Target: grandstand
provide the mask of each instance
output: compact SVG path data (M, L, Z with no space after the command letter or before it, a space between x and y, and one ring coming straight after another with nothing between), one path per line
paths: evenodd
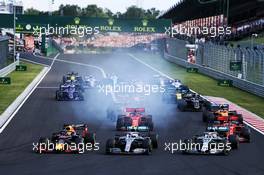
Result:
M172 19L174 25L189 22L190 24L187 23L187 26L196 26L200 27L205 25L214 26L228 26L232 27L232 34L218 39L231 40L239 40L252 35L253 34L262 32L264 28L264 1L262 0L217 0L210 3L200 3L199 0L182 0L176 4L164 13L159 16L159 18L167 18Z

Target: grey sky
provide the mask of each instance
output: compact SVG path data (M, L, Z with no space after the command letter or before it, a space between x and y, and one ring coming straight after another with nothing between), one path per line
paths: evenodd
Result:
M124 12L128 6L139 4L138 5L143 8L148 9L154 7L160 10L166 10L180 0L54 0L54 4L52 7L53 11L54 10L58 9L59 5L62 4L66 5L67 4L74 4L78 5L82 7L86 7L89 4L95 4L100 7L104 8L108 8L113 12L118 12L116 11ZM50 9L52 0L22 0L23 4L26 7L24 8L28 8L32 7L38 9L38 10L47 11Z

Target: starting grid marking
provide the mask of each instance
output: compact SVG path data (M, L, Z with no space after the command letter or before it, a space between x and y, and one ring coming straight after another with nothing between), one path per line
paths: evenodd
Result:
M239 113L243 115L244 121L251 126L261 133L264 134L264 119L261 118L255 114L233 103L223 98L217 97L211 97L207 96L206 98L210 101L211 101L218 104L229 104L230 111L231 110L235 110Z

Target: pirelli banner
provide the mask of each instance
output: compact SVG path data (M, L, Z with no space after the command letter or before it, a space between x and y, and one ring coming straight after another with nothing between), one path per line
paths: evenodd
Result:
M19 33L30 33L39 34L45 32L49 34L73 34L79 30L84 30L86 34L92 34L102 32L124 32L147 33L165 33L168 28L171 27L171 20L163 19L136 19L102 18L76 17L72 16L43 16L31 15L33 16L25 15L17 15L16 26L16 31ZM0 23L0 28L13 28L13 15L7 14L1 14L0 17L1 25Z

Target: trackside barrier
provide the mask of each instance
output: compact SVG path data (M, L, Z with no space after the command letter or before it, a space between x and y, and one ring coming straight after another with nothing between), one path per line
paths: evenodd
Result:
M0 77L3 77L7 75L16 69L16 66L19 65L19 61L17 61L7 66L0 70Z
M197 64L193 64L189 63L185 60L166 53L164 53L164 55L165 59L169 61L177 64L181 66L186 68L189 67L198 68L200 73L211 77L215 79L228 79L233 81L233 86L259 96L262 97L264 97L264 86L247 81L242 79L238 79L237 77L215 70L209 67L205 67Z

